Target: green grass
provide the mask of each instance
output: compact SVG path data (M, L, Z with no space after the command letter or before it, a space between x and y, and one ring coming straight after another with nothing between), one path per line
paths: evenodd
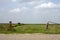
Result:
M60 34L60 24L50 24L48 28L49 29L46 29L46 25L44 24L27 24L15 27L14 26L14 30L10 31L7 31L9 24L0 24L0 33L8 34L13 33L38 33L51 34ZM16 24L15 23L15 25L16 25Z

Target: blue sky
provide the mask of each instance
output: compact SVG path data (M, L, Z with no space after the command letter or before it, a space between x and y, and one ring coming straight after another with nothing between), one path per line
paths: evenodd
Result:
M21 22L22 23L46 23L47 21L51 21L55 22L60 23L60 0L0 0L0 23L6 23L10 21L13 21L13 23Z

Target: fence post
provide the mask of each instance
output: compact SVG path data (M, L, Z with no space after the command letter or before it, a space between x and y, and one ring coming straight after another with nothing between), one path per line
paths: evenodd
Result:
M46 27L47 30L48 28L49 22L47 22Z
M12 21L9 21L9 26L8 30L11 31L12 29Z

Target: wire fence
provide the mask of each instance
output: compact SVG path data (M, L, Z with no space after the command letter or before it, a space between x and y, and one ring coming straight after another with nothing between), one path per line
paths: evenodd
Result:
M59 32L60 34L60 24L58 23L53 22L49 21L48 23L47 21L46 28L49 32L53 32L58 33Z

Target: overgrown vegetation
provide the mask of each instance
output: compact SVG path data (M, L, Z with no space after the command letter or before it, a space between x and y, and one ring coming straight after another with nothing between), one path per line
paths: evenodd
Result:
M12 31L8 31L9 24L0 24L0 33L6 33L4 34L15 33L40 33L53 34L60 34L60 24L50 24L48 27L48 29L46 29L46 25L44 24L27 24L23 25L19 23L17 24L13 24L13 26L15 26ZM20 25L19 26L19 24L20 24Z

